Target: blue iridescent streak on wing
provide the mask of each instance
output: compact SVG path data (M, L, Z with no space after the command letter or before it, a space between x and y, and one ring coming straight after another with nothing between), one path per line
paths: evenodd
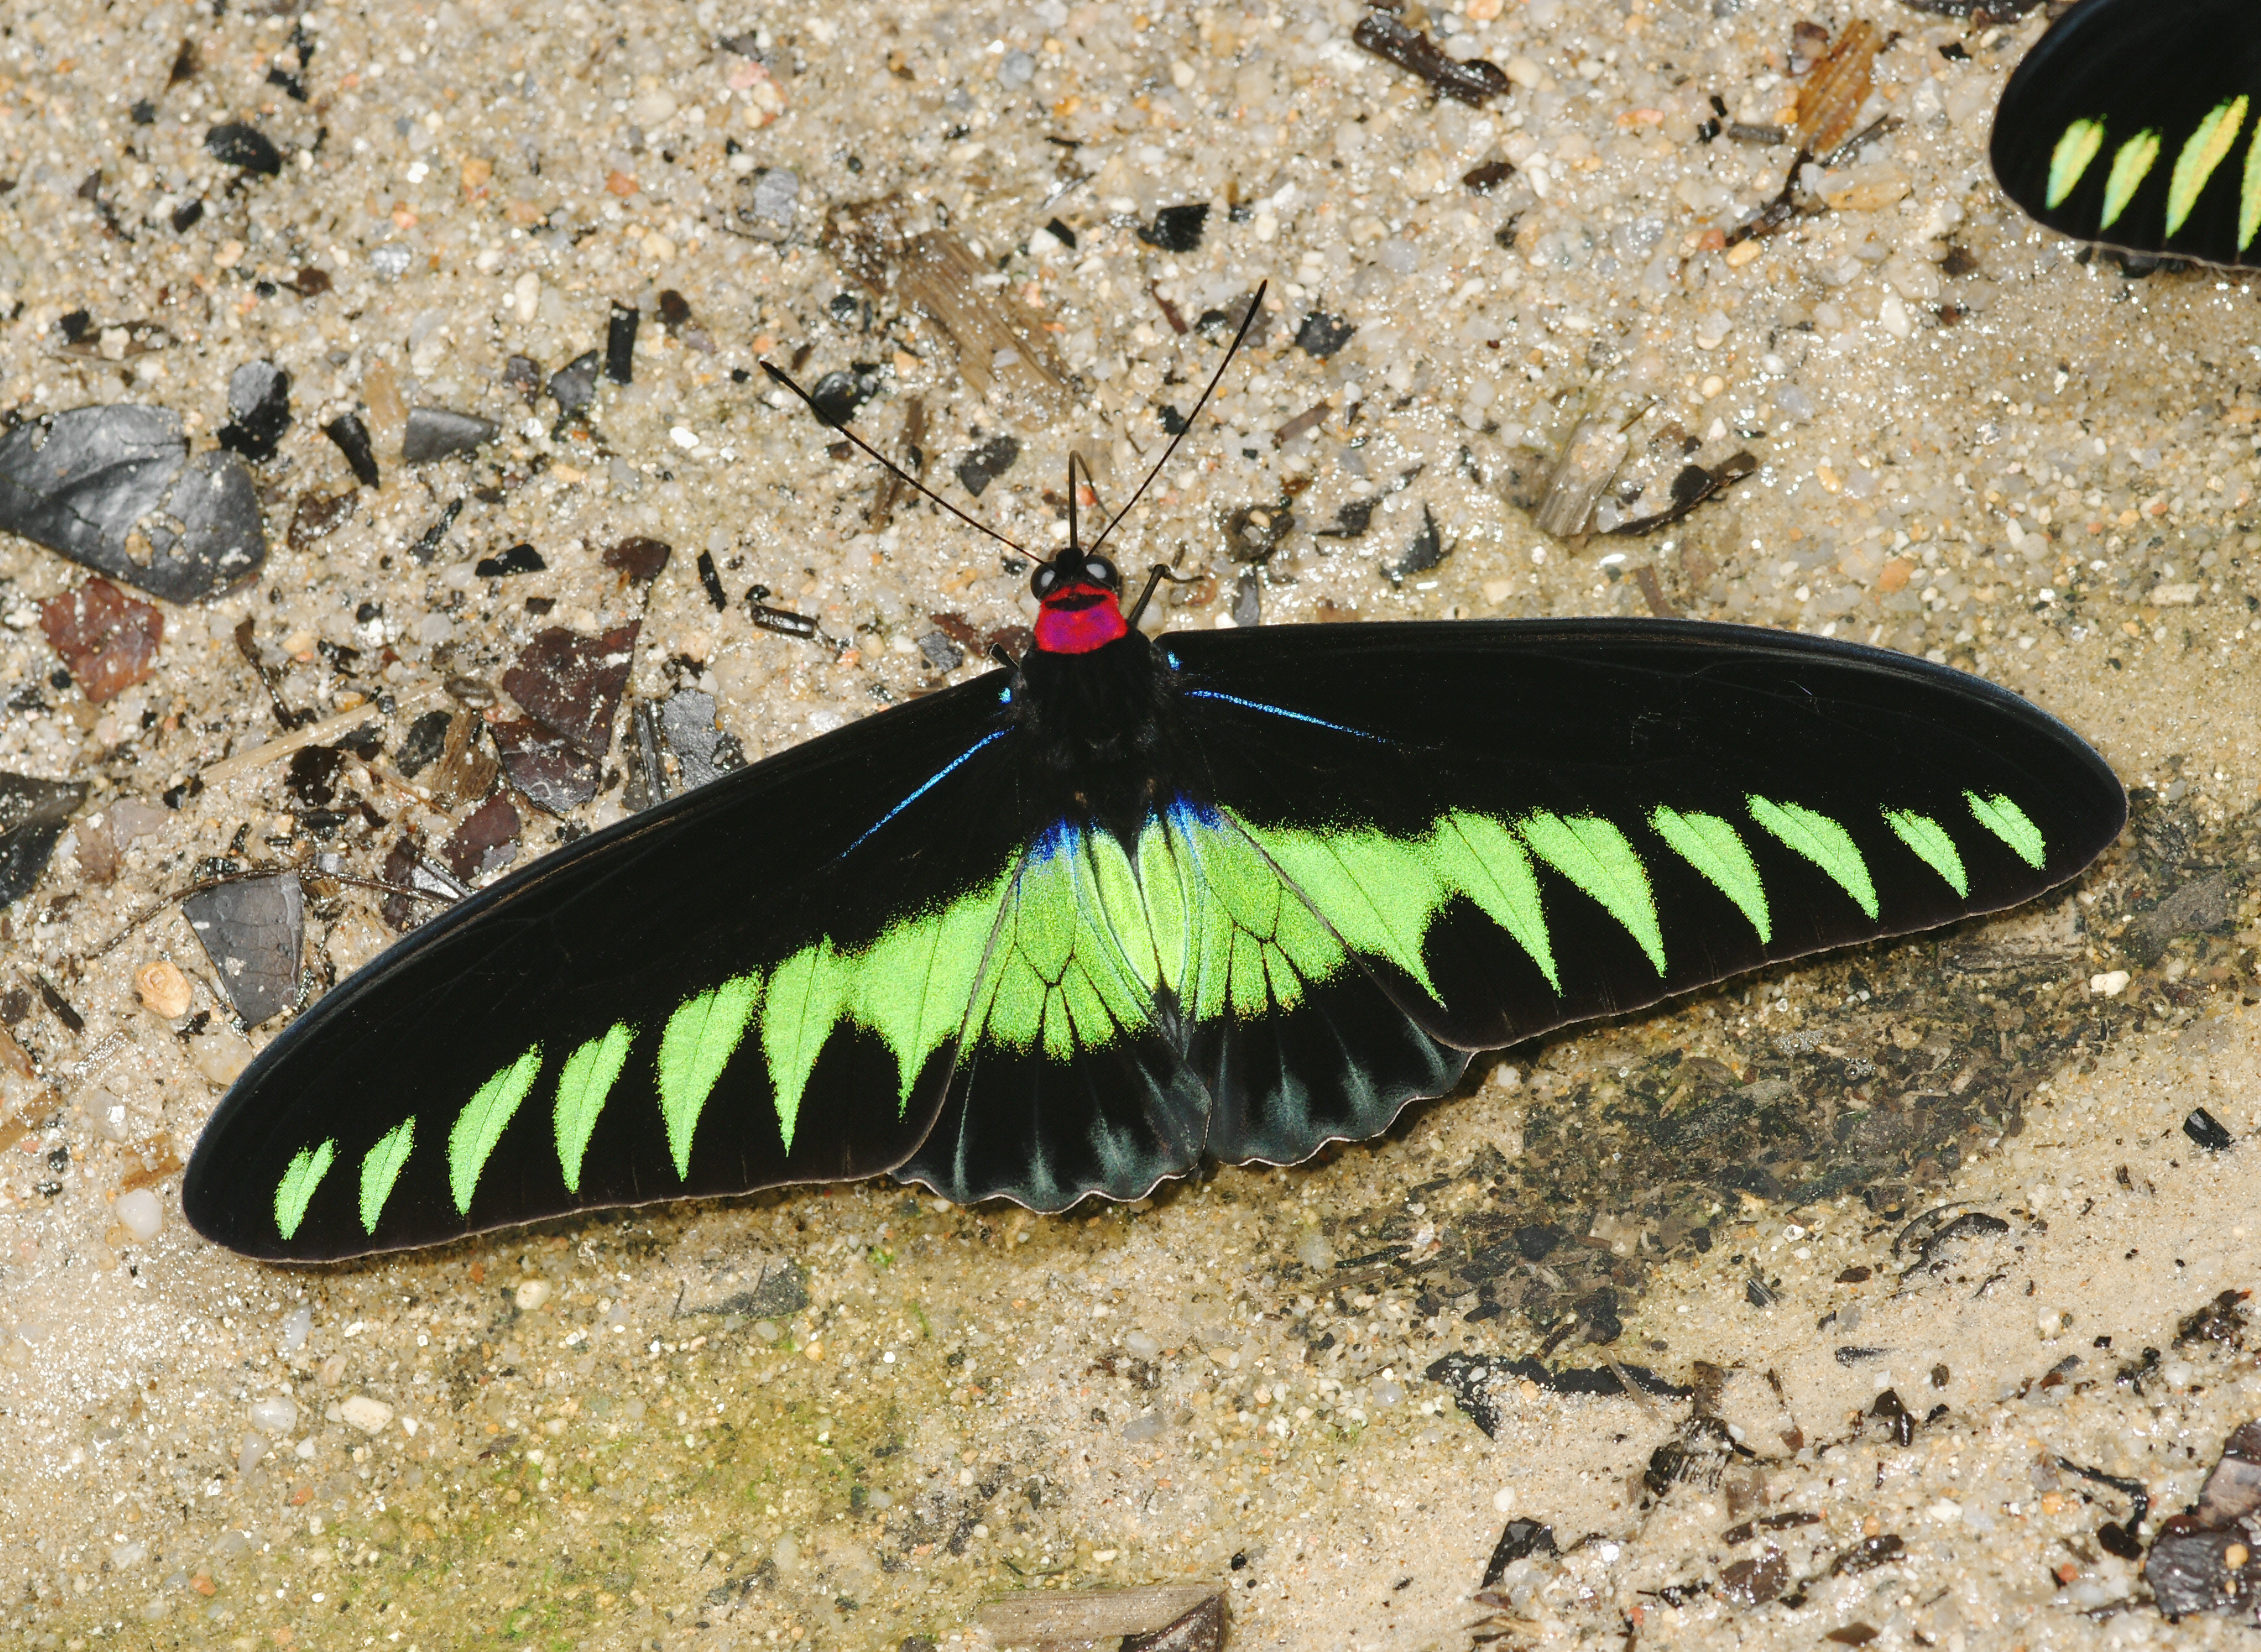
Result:
M1389 743L1382 737L1369 733L1264 703L1211 690L1193 690L1188 691L1187 697L1216 701L1384 744Z
M841 859L851 853L989 744L1002 737L1008 731L1001 729L984 736L921 784L892 807L843 851Z

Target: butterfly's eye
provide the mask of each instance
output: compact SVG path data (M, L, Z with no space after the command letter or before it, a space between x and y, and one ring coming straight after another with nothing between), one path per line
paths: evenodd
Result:
M1117 585L1118 576L1116 568L1107 558L1091 555L1085 560L1083 577L1090 582L1112 589Z
M1031 577L1031 587L1033 594L1041 598L1047 595L1057 583L1058 576L1055 570L1049 563L1038 565Z

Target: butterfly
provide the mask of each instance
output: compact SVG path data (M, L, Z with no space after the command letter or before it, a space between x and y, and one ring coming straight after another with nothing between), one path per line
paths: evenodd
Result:
M2078 875L2121 830L2126 797L2104 761L2064 725L2006 690L1926 662L1815 638L1712 624L1611 619L1324 625L1146 633L1140 624L1164 568L1130 602L1103 542L1080 543L1072 466L1068 543L1033 569L1034 645L994 670L810 740L578 840L452 906L339 985L262 1050L214 1112L183 1179L184 1213L209 1239L254 1256L303 1262L418 1246L578 1211L892 1174L961 1203L1001 1198L1052 1212L1094 1195L1131 1200L1208 1160L1282 1164L1383 1131L1409 1102L1451 1090L1475 1053L1649 1004L1771 962L2021 904Z
M2031 216L2064 234L2146 254L2174 255L2225 266L2249 264L2261 234L2261 35L2250 8L2222 0L2084 0L2049 30L2012 73L1998 108L1991 141L1992 161L2004 191Z

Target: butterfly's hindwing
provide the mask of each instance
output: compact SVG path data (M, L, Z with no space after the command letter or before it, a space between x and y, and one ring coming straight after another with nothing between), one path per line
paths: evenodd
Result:
M1990 148L2002 188L2030 215L2063 233L2136 250L2233 266L2261 262L2261 29L2250 5L2230 0L2085 0L2053 26L2013 73L1997 111Z

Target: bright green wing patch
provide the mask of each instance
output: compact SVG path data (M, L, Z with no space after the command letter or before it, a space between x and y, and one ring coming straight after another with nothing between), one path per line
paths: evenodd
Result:
M2201 120L2198 127L2179 150L2171 177L2165 229L2170 237L2180 229L2211 177L2233 147L2249 106L2247 97L2240 96L2216 105Z
M1861 852L1845 828L1831 818L1794 804L1778 804L1754 794L1747 797L1747 804L1757 822L1787 847L1814 863L1841 886L1872 922L1878 917L1878 905L1873 883Z
M2100 219L2100 228L2110 228L2121 215L2156 161L2162 145L2158 132L2147 129L2124 142L2116 152L2107 180Z
M2057 207L2074 189L2100 151L2106 134L2102 121L2081 118L2069 124L2053 148L2045 204L2050 210Z
M2035 870L2042 869L2046 859L2046 846L2042 833L2012 798L1999 792L1989 798L1982 798L1977 793L1966 790L1963 796L1974 817Z
M1941 875L1959 898L1968 898L1969 882L1958 849L1945 829L1929 817L1910 811L1885 810L1883 818L1906 847Z
M568 1191L578 1194L581 1167L599 1115L625 1063L635 1033L625 1024L616 1024L604 1034L580 1046L567 1058L559 1077L554 1109L555 1140L562 1174Z
M513 1064L497 1072L470 1098L451 1128L448 1143L450 1187L458 1214L466 1215L483 1169L539 1073L542 1050L538 1044L528 1048Z
M295 1155L276 1187L274 1208L277 1231L284 1241L291 1241L300 1225L312 1196L333 1163L337 1146L334 1138L312 1149L302 1149Z
M762 986L758 974L749 972L686 1001L672 1013L663 1034L657 1063L657 1081L670 1149L679 1179L687 1179L691 1146L698 1119L725 1066L735 1053L760 999Z
M384 1208L408 1159L413 1144L416 1119L413 1114L381 1138L364 1156L360 1173L359 1217L365 1234L374 1235Z
M1424 855L1443 885L1463 893L1523 948L1559 996L1561 989L1545 917L1540 887L1526 848L1506 827L1487 817L1456 811L1442 819L1424 846Z
M1540 810L1518 822L1519 833L1540 858L1604 907L1636 940L1661 977L1666 971L1665 955L1652 892L1642 862L1620 830L1606 819L1592 815L1565 818Z
M1771 940L1770 913L1763 885L1750 852L1729 822L1702 812L1683 814L1662 805L1651 812L1650 824L1669 846L1733 903L1751 922L1762 945Z

